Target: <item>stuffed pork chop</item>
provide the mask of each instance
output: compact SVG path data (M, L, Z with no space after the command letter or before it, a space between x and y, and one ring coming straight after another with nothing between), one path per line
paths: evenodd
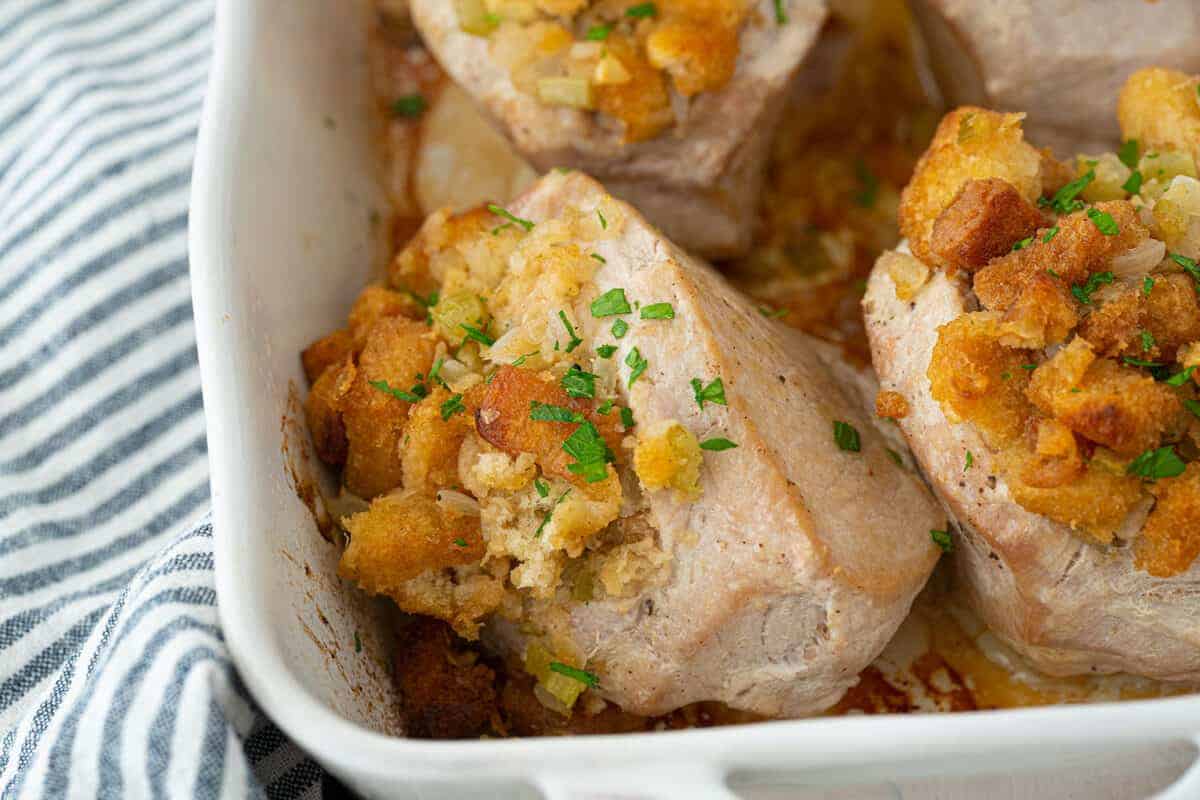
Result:
M1121 94L1118 112L1126 141L1117 153L1085 154L1063 165L1024 141L1020 116L964 107L946 116L902 198L900 217L911 251L884 254L875 267L864 303L872 352L883 390L880 404L891 406L922 468L959 525L955 563L969 597L989 626L1050 674L1124 671L1169 680L1200 680L1200 462L1200 403L1197 392L1200 363L1200 189L1196 169L1200 124L1196 77L1153 68L1132 75Z
M418 29L445 70L476 99L536 169L571 166L599 177L612 192L634 204L668 235L687 249L709 256L729 256L748 249L768 146L784 106L784 91L815 39L826 10L820 0L662 0L653 4L625 0L414 0L410 6Z
M368 287L352 310L348 326L313 344L303 356L313 386L306 405L316 450L323 460L341 468L345 487L371 504L342 522L349 536L341 573L368 591L391 597L405 611L444 619L463 637L478 638L538 679L541 699L567 712L584 690L638 714L654 715L703 699L778 717L816 712L832 705L892 636L937 559L929 533L945 520L918 480L895 464L854 388L834 378L839 354L763 316L707 266L684 253L593 180L574 173L549 175L508 207L433 216L391 266L389 286Z

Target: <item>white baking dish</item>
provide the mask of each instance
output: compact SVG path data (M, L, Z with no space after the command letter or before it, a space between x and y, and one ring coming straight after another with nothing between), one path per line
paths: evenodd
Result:
M216 53L196 164L191 216L191 263L212 472L219 601L226 638L246 684L271 718L328 769L367 796L535 796L537 789L550 796L729 797L729 775L787 774L804 783L835 784L928 775L1004 773L1192 738L1200 731L1200 697L998 712L829 718L649 735L455 742L408 740L400 736L377 608L337 580L335 552L320 537L288 474L303 459L281 449L281 424L289 415L289 382L303 386L297 353L307 342L338 324L374 264L371 210L380 204L369 143L363 32L367 11L350 0L219 0ZM1194 768L1161 797L1200 797L1200 768Z

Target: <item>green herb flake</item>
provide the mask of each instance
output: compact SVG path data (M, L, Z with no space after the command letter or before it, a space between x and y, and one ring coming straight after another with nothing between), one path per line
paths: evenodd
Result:
M700 443L700 448L704 450L718 452L735 448L737 447L736 443L724 438L717 437L708 439Z
M878 179L870 170L866 164L860 157L855 160L855 171L861 190L854 196L854 202L862 208L872 208L876 203L880 184Z
M1194 400L1186 397L1183 401L1185 408L1196 417L1200 420L1200 401Z
M1014 252L1021 250L1029 246L1033 242L1034 238L1033 236L1029 236L1013 244L1011 250Z
M954 549L954 542L952 536L949 531L945 530L931 529L930 534L931 540L945 553L952 553Z
M693 389L695 400L702 411L706 402L721 405L727 405L722 377L717 377L705 386L701 379L693 378L690 383Z
M632 309L627 299L623 288L614 288L603 293L591 303L590 308L592 315L596 318L632 313Z
M570 339L564 351L570 353L582 343L582 339L578 337L575 329L571 324L563 310L559 310L558 315Z
M1060 274L1052 268L1047 268L1046 270L1047 274L1053 278L1061 280Z
M455 394L440 405L440 412L443 420L447 421L456 414L465 412L465 406L463 403L463 395L459 394Z
M386 380L379 380L377 381L369 381L369 385L379 391L389 394L398 399L413 404L420 402L421 397L413 393L396 388L390 386Z
M1168 385L1175 387L1180 387L1184 385L1191 379L1196 367L1194 366L1189 366L1181 372L1171 376L1164 382Z
M784 25L788 23L788 17L785 8L785 0L774 0L775 21L779 25Z
M1143 297L1149 297L1155 285L1155 279L1147 275L1144 278L1142 288Z
M605 216L599 208L596 211L598 219L600 223L603 230L607 230L608 224Z
M1164 365L1159 362L1149 361L1126 356L1122 358L1122 361L1127 364L1135 367L1154 368L1162 367Z
M518 367L524 365L529 358L539 355L539 351L535 350L520 356L511 362L511 366Z
M549 665L550 671L566 676L591 688L599 685L599 679L595 674L569 666L557 661L552 661Z
M550 510L545 513L541 522L535 532L535 538L539 538L550 521L554 511L571 493L571 489L567 489L554 503Z
M638 348L634 347L627 356L624 363L631 368L631 372L627 386L632 386L644 372L648 366L648 362L641 354Z
M629 429L635 426L635 422L633 413L631 409L627 407L621 407L619 414L620 420L624 428Z
M861 445L859 431L851 425L842 421L833 421L833 428L834 439L839 449L848 452L861 452Z
M493 345L495 340L483 331L475 327L463 323L459 325L467 333L465 338L473 340L489 347Z
M1042 243L1048 243L1054 239L1058 235L1060 228L1056 225L1047 230L1047 231L1042 238Z
M1083 208L1083 203L1075 198L1096 178L1094 170L1089 169L1086 173L1059 189L1052 198L1048 200L1044 198L1039 199L1039 205L1043 207L1049 207L1058 212L1064 214L1070 213Z
M624 320L618 319L612 324L611 333L615 339L622 339L627 333L629 326Z
M468 545L467 541L463 538L457 538L453 540L455 545L461 548L466 548Z
M549 484L539 477L534 480L534 485L537 492L540 497L544 498L549 495Z
M490 213L508 220L508 222L519 225L527 232L531 231L535 225L532 221L518 217L507 210L495 204L488 204L487 208Z
M597 413L603 415L607 416L611 411L614 406L614 401L611 399L606 399L596 409Z
M1186 466L1176 453L1173 446L1168 446L1160 448L1148 450L1140 455L1131 462L1127 469L1128 474L1135 475L1151 481L1163 478L1175 477L1185 472Z
M551 404L547 404L536 401L531 401L530 419L537 421L565 423L580 423L584 421L583 415L573 410Z
M1122 189L1132 195L1137 195L1140 191L1143 181L1143 176L1139 170L1134 169L1127 180L1122 186Z
M1020 369L1028 371L1032 371L1037 369L1038 365L1034 363L1028 363L1020 365Z
M642 307L640 311L640 318L644 320L674 319L675 313L672 304L663 302L652 304Z
M607 264L607 260L602 256L596 253L593 253L589 256L601 264Z
M1126 166L1131 169L1135 168L1138 162L1140 151L1139 141L1136 139L1131 139L1123 141L1117 152L1118 159Z
M618 348L615 345L607 344L596 347L596 351L600 358L605 359L611 358Z
M1156 342L1155 338L1151 332L1146 330L1140 331L1140 336L1143 352L1148 352L1155 346Z
M561 386L569 396L583 398L594 398L596 375L582 370L578 365L572 365L570 369L564 374L561 380Z
M400 97L392 103L392 113L394 117L413 119L421 116L427 109L428 105L424 97L419 94L413 94Z
M1084 285L1076 285L1071 287L1072 295L1081 303L1085 305L1091 305L1091 296L1101 285L1112 284L1114 280L1114 274L1110 271L1091 274Z
M967 451L965 458L964 472L972 468L974 464L974 459L972 451Z
M1169 258L1181 266L1198 284L1197 291L1200 292L1200 267L1197 266L1197 261L1193 259L1180 254L1171 254Z
M656 17L658 13L657 7L654 2L645 2L629 7L625 13L627 17L634 18L649 18Z
M885 451L891 460L898 466L903 467L904 465L904 460L900 454L891 448L885 448Z
M598 24L590 27L587 31L585 35L586 40L591 41L603 41L607 39L612 30L612 26L605 24Z
M562 449L576 460L568 465L568 470L575 474L580 475L590 484L603 480L607 477L607 463L614 459L605 442L593 424L589 422L584 422L563 442Z
M1012 376L1011 372L1007 371L1003 371L1000 376L1002 381L1006 381L1010 380Z
M758 309L759 313L766 318L771 319L781 318L787 315L791 310L787 308L771 309L765 306L759 306Z
M1120 231L1118 225L1110 214L1093 207L1087 209L1087 215L1104 236L1114 236L1118 235Z

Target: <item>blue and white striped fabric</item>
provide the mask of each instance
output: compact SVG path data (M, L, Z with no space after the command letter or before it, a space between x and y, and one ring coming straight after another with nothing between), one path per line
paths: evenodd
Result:
M210 0L3 0L0 4L0 797L318 797L322 773L257 712L233 670L218 625L213 588L206 449L186 258L187 200L196 131L210 54L213 9Z

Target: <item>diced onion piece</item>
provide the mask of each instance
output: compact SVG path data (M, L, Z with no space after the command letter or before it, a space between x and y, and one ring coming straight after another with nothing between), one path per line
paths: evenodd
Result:
M447 359L443 364L440 375L453 392L462 393L483 381L482 375L472 370L460 361L453 359Z
M550 664L557 659L540 644L531 643L526 646L525 659L525 670L538 681L535 692L541 702L548 707L561 713L568 713L578 697L586 687L583 683L567 676L551 671Z
M581 109L592 109L594 105L591 82L578 78L556 77L540 78L537 83L537 91L539 99L545 104L565 106Z
M893 281L897 298L903 301L911 300L928 281L930 276L930 270L928 266L911 255L895 252L885 252L881 258L881 263Z
M431 310L431 314L435 329L444 338L452 342L460 341L465 337L467 332L463 325L467 325L480 330L486 325L486 308L477 295L468 291L460 291L441 298Z
M488 36L494 31L498 23L497 18L489 12L483 0L454 0L454 7L459 23L460 29L469 34L480 36Z
M1098 156L1090 156L1082 155L1077 158L1076 175L1083 175L1089 170L1093 171L1095 179L1082 190L1082 198L1092 203L1126 198L1127 192L1122 188L1131 175L1131 170L1122 163L1114 153L1105 153Z
M1166 245L1161 241L1150 238L1145 240L1133 248L1113 258L1110 264L1111 271L1118 277L1133 278L1144 276L1150 272L1162 261L1166 254Z
M1194 259L1200 255L1200 181L1183 175L1173 178L1169 187L1156 202L1153 210L1156 231L1171 252L1178 253Z
M594 70L593 81L596 85L614 85L626 83L631 80L631 75L622 62L610 53L601 57Z
M436 503L444 510L467 516L481 516L481 511L479 501L461 492L445 489L441 489L436 496Z
M604 50L604 44L601 42L586 41L588 42L575 42L571 47L569 53L569 58L580 60L586 60L597 59L601 57Z
M538 16L538 12L533 0L484 0L484 4L492 19L500 19L522 23L533 22Z
M1161 150L1147 152L1139 161L1138 169L1146 180L1152 179L1166 182L1178 175L1182 175L1193 178L1198 178L1196 166L1192 157L1189 153L1180 151Z

